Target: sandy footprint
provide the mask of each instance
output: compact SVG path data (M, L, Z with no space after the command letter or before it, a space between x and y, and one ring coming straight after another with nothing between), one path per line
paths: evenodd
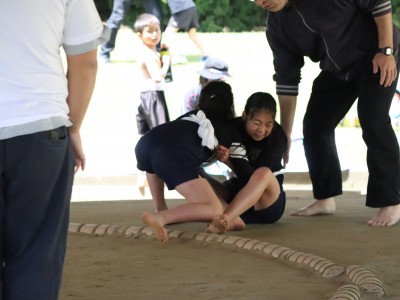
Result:
M151 228L157 238L158 239L163 243L167 243L168 241L168 235L161 221L161 217L153 213L149 212L144 212L142 215L142 219L145 224Z

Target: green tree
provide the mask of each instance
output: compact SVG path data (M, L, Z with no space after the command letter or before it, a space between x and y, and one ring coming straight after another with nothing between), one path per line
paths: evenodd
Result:
M400 0L392 0L392 10L394 22L399 26L400 26Z
M244 0L197 0L196 3L200 21L200 26L199 31L206 32L214 32L229 31L236 32L258 30L264 30L266 20L267 12L259 8L252 2ZM128 15L124 20L125 25L131 26L138 15L144 11L141 1L135 0L132 3L132 7ZM113 0L95 0L95 3L102 19L106 21L110 14L112 9ZM393 19L396 24L400 26L400 0L392 0L392 5ZM162 27L165 28L170 16L169 10L166 3L166 0L162 0L164 16Z

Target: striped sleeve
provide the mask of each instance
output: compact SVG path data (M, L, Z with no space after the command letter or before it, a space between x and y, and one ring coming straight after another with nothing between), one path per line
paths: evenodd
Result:
M229 158L233 166L233 170L235 173L237 178L242 185L246 184L253 173L255 169L250 164L246 153L246 149L242 143L237 142L233 142L229 149Z
M392 12L392 8L391 1L389 0L385 0L383 1L377 1L377 5L374 8L372 12L373 17L378 17Z
M277 95L290 95L297 96L298 94L298 85L287 85L277 84L276 87L276 91Z
M242 143L233 142L230 147L229 150L229 154L230 158L239 159L243 159L247 161L248 161L247 155L246 154L246 150Z

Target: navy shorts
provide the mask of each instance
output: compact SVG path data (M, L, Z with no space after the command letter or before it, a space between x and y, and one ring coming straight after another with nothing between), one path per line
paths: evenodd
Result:
M169 20L167 27L170 27L177 28L180 30L186 31L193 28L198 28L199 26L197 11L196 7L193 7L186 10L173 14Z
M191 180L199 178L199 173L200 165L204 160L204 149L197 134L198 124L190 121L173 121L158 126L152 129L140 138L135 148L137 163L137 167L139 170L157 174L166 184L169 190L173 189L178 185ZM183 127L181 123L185 123Z
M281 192L276 201L270 206L264 209L260 210L254 210L254 207L252 207L246 211L240 216L246 224L269 224L277 222L282 216L284 212L286 203L286 195L281 185ZM233 198L240 190L242 188L238 183L237 179L233 178L225 182L225 185L228 189L231 196L229 202L233 200Z
M269 224L277 222L281 218L283 214L285 209L286 199L286 194L282 190L277 200L270 207L260 210L256 211L253 207L249 209L241 215L242 220L247 224Z

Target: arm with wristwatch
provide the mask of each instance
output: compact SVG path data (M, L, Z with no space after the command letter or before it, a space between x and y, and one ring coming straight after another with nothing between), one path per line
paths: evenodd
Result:
M392 14L391 13L383 15L374 18L377 27L378 35L378 50L376 54L373 59L373 74L380 72L380 84L385 87L390 86L397 76L396 60L394 56L393 41L393 31Z

